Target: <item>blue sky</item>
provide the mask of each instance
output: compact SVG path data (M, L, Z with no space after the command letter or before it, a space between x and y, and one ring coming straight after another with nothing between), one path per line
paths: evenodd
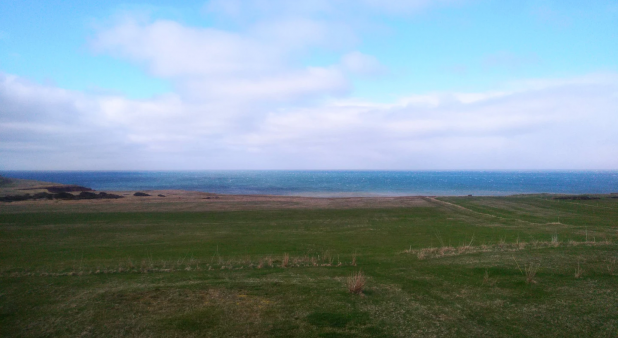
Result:
M618 169L618 139L611 134L617 120L618 28L618 5L615 1L375 0L295 1L236 0L131 2L121 1L6 1L0 2L0 136L0 169ZM95 142L86 136L95 133L109 135L113 140Z

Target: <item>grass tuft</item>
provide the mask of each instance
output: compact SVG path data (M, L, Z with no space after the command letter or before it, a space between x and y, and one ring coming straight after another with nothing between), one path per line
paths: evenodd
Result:
M535 279L537 273L540 266L540 264L538 263L533 262L531 263L526 265L525 268L526 283L529 284L535 284L537 283Z
M519 270L526 278L526 284L535 284L537 283L535 279L537 273L540 266L540 263L530 262L532 263L527 264L524 266L524 270L522 270L514 256L512 257L516 264Z
M584 271L582 270L580 266L580 262L578 260L577 268L575 270L575 278L579 279L580 278L582 277Z
M353 273L347 280L347 286L350 293L357 294L357 295L362 294L363 290L364 287L366 283L366 279L364 275L360 269L357 273Z
M484 274L483 281L482 285L494 286L496 284L497 280L490 277L488 270L486 269Z

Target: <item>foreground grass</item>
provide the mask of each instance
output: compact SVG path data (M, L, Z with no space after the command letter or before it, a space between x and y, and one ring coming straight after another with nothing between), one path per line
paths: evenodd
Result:
M618 333L618 200L606 198L594 201L557 201L545 196L429 199L431 207L347 210L236 211L199 213L13 213L0 215L0 336L19 337L64 336L209 337L227 336L276 337L415 337L480 336L616 337ZM366 279L362 294L356 295L348 291L348 277L361 270ZM532 279L526 275L527 267L539 267Z

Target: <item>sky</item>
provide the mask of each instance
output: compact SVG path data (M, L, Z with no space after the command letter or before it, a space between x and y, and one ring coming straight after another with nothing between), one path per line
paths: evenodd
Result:
M618 170L618 2L611 0L274 0L146 1L4 0L0 2L0 170L220 170L224 169L483 170Z

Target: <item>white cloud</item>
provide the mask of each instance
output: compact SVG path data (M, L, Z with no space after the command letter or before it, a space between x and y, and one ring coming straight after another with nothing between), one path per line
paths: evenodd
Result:
M231 101L235 100L239 103L250 101L254 102L261 101L274 101L279 102L302 98L310 98L314 96L322 96L326 94L335 94L345 92L349 86L348 81L338 69L334 68L310 67L305 69L272 74L267 76L236 78L224 78L215 82L207 79L188 81L183 88L194 96L208 97L214 100L224 98Z
M617 99L610 94L617 92L615 85L593 88L586 85L577 85L519 92L496 96L492 94L475 96L486 98L467 103L453 99L460 95L452 94L450 101L437 97L435 105L413 104L383 108L339 106L335 108L321 107L313 111L297 111L285 116L272 115L264 123L261 129L247 136L246 141L259 148L286 151L295 143L294 149L303 149L303 156L320 159L331 159L316 163L319 168L345 167L346 163L354 163L364 168L432 169L487 168L507 169L564 168L615 168L618 163L618 138L611 130L618 122Z
M348 53L343 56L341 62L343 69L356 74L369 75L374 75L386 72L386 67L381 64L375 56L367 55L356 51L354 52Z
M451 169L469 168L526 169L570 168L574 169L611 168L618 166L618 136L614 130L618 122L618 81L610 82L611 76L595 77L605 79L594 82L588 77L558 81L536 81L553 84L541 88L532 86L508 92L464 93L440 93L413 96L388 105L339 100L317 104L292 106L282 109L263 110L260 115L245 111L229 115L225 106L212 106L209 101L189 101L178 95L169 95L140 101L111 96L91 96L26 82L16 77L4 76L0 78L0 124L2 168L71 169L179 169L266 168Z
M104 52L109 52L115 55L146 63L149 68L156 76L168 77L216 76L234 74L257 74L269 71L279 63L283 56L276 46L260 43L260 41L236 34L214 29L189 28L172 21L159 21L149 24L141 24L132 20L127 20L109 29L101 31L92 43L95 49Z
M41 86L16 77L0 74L0 155L3 159L0 163L3 168L33 168L62 169L76 166L95 169L97 165L103 165L123 150L125 156L130 156L132 144L126 144L124 139L126 131L111 126L102 114L95 99L81 94L49 86ZM104 158L98 156L108 153ZM117 153L110 157L109 153Z
M152 74L172 80L181 94L194 99L233 102L237 105L253 105L260 100L267 105L273 101L305 100L318 95L339 95L349 89L349 83L338 64L327 67L304 67L295 65L295 56L303 49L322 45L337 44L346 39L346 33L332 34L330 24L307 20L262 22L251 27L250 31L238 33L209 28L190 28L168 20L145 23L130 19L126 19L110 28L102 31L91 41L96 51L105 52L143 64Z

